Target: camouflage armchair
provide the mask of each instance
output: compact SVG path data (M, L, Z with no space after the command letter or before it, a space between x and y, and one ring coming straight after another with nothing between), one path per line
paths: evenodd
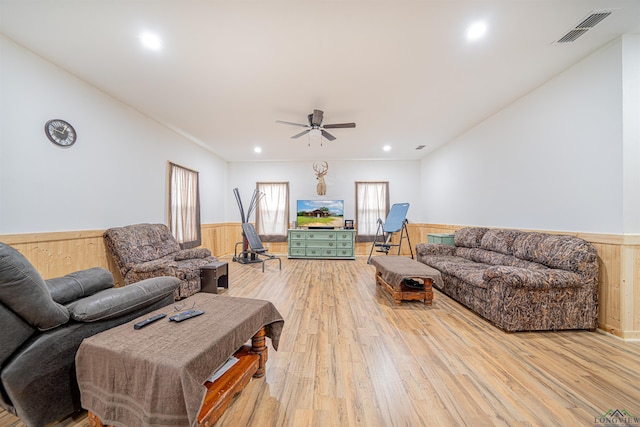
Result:
M210 250L205 248L181 249L179 245L165 224L148 224L144 223L109 229L104 234L105 242L113 257L122 275L125 284L131 284L148 278L162 276L171 276L179 278L181 283L175 292L175 299L179 300L199 292L201 288L200 279L200 267L218 260L212 256Z

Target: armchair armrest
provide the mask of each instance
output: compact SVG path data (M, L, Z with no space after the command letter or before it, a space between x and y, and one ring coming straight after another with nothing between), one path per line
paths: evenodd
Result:
M538 270L507 266L492 266L485 271L483 277L486 281L497 279L509 286L537 289L543 289L577 287L582 286L583 282L578 274L569 271L557 269L544 269Z
M451 245L431 243L420 243L416 245L416 253L421 256L434 255L445 255L454 256L456 251L456 247Z
M210 250L206 248L193 248L189 249L184 249L177 252L174 256L174 260L177 261L190 259L194 259L205 258L211 256Z
M112 274L108 270L97 267L79 271L57 278L45 280L47 286L54 301L60 304L65 304L94 294L102 290L114 287L114 282Z
M163 276L143 280L139 282L122 287L107 289L87 297L78 300L66 305L72 319L82 322L91 322L118 317L135 311L139 309L153 304L169 295L173 295L174 291L180 285L180 280L174 277Z

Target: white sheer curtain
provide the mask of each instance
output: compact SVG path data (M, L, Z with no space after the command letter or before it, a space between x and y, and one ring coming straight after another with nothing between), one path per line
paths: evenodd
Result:
M260 196L256 209L256 230L262 240L273 242L287 240L287 233L289 226L289 182L259 182L255 184Z
M357 230L356 241L373 241L375 237L378 225L378 218L384 222L389 211L389 184L386 182L356 182L356 228Z
M199 246L201 242L200 211L199 196L198 172L188 169L169 162L170 168L170 228L172 233L182 248L191 248Z

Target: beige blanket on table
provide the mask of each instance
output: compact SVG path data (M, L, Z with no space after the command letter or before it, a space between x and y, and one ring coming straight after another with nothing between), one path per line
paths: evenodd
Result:
M438 289L443 288L443 281L439 271L422 263L406 257L400 256L376 256L371 258L371 264L375 266L377 271L388 284L395 287L399 287L402 280L407 277L431 278Z
M106 424L131 427L154 426L194 426L206 393L205 382L230 356L264 326L276 351L284 322L282 317L270 301L199 293L179 302L186 310L195 302L195 309L203 310L205 314L180 322L167 321L169 317L176 314L173 305L157 310L131 322L100 333L83 341L76 355L76 370L81 393L82 406L95 414ZM166 313L167 317L137 330L133 329L133 324L159 313Z

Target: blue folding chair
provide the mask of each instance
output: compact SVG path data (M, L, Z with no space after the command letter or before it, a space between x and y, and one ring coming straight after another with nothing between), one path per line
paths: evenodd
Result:
M378 226L368 260L369 265L374 248L379 248L375 251L387 254L391 247L398 246L398 255L400 255L403 237L406 236L411 252L412 260L414 257L406 225L408 222L406 217L409 207L409 203L398 203L392 205L385 222L378 218ZM400 232L399 242L396 244L392 243L393 234ZM381 241L378 241L380 237Z

